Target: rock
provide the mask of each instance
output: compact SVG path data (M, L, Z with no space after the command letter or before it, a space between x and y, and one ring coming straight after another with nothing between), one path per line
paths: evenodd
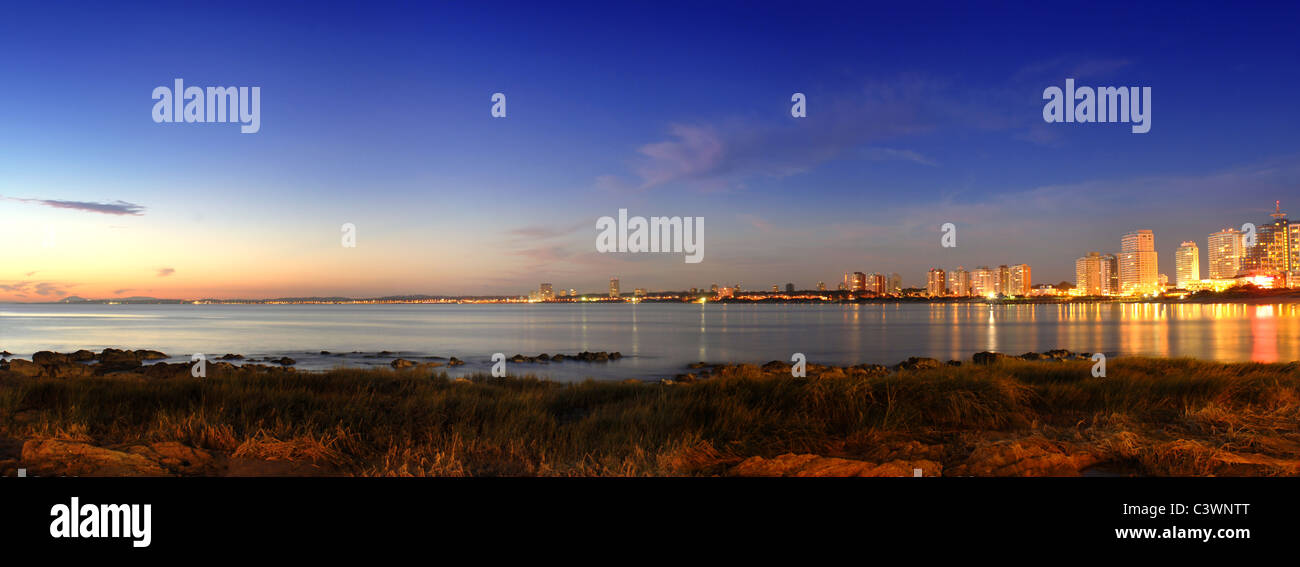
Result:
M568 358L566 355L562 354L556 354L551 357L551 361L554 362L561 362L567 359Z
M394 360L390 363L393 368L398 369L413 367L417 364L412 361L405 359L399 358Z
M689 365L688 364L688 368L693 369L699 369L704 368L709 366L709 364L704 362L697 362Z
M810 454L798 454L788 453L769 459L758 457L751 457L734 466L725 473L729 476L774 477L913 477L916 469L922 469L922 476L940 476L942 469L941 465L935 462L926 460L912 461L893 461L879 464L866 461L821 456Z
M40 351L33 354L32 358L32 362L41 365L64 364L71 361L68 355L49 351Z
M232 354L228 353L218 358L218 360L243 360L245 357L239 354Z
M318 353L321 355L331 355L331 353L330 351L322 350Z
M191 377L191 367L190 363L158 363L142 367L142 373L146 376L152 378L165 379Z
M613 360L617 360L622 358L623 356L620 352L617 351L609 353L609 359Z
M463 361L455 357L450 357L447 362L448 366L457 366L465 364Z
M179 442L169 441L134 446L127 449L129 453L139 455L159 464L174 473L190 475L198 475L211 471L214 466L214 457L206 451L187 446Z
M65 379L87 377L93 375L93 368L76 362L69 362L62 364L45 365L43 376L48 378Z
M946 364L949 366L961 366L962 362L958 360L949 360Z
M88 350L82 349L68 355L69 359L76 362L87 362L95 360L97 354Z
M288 357L283 357L277 360L273 360L273 362L277 362L282 365L287 366L296 364L296 360Z
M1066 446L1054 444L1045 440L1026 439L1022 440L996 442L976 447L962 464L950 469L952 474L958 476L1040 477L1047 476L1078 476L1080 471L1103 461L1096 456L1086 452L1069 453Z
M33 362L21 359L14 359L9 362L8 371L16 373L24 376L35 377L43 373L43 367Z
M1053 359L1061 360L1073 358L1075 354L1068 350L1062 349L1054 349L1052 350L1048 350L1045 354L1049 357Z
M537 355L536 360L543 361L548 361L550 360L550 356L545 353L544 353Z
M778 360L774 360L766 363L761 367L765 372L789 371L791 365Z
M1046 360L1050 358L1048 354L1033 352L1027 352L1020 355L1019 358L1029 361L1033 361Z
M1004 354L995 352L984 351L984 352L975 353L973 357L974 364L981 365L989 365L998 363L1008 357Z
M943 364L938 360L933 358L919 357L911 357L897 366L904 370L920 370L938 368Z
M141 349L134 351L134 354L138 360L160 360L168 358L168 355L159 351Z
M34 476L165 476L169 472L157 463L142 455L94 446L84 442L33 439L24 443L21 452L22 461Z

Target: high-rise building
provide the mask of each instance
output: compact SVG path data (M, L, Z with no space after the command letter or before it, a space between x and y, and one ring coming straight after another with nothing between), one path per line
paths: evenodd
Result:
M927 292L931 297L939 296L943 296L947 295L947 288L946 275L943 269L933 268L928 271L927 286Z
M541 283L539 286L538 295L540 301L551 301L555 299L555 294L551 283Z
M972 295L972 288L971 273L963 268L960 265L957 269L949 274L949 280L950 292L954 295L963 297Z
M980 266L972 273L972 295L983 296L995 295L998 291L998 272L986 266Z
M888 293L895 294L901 293L902 289L902 279L900 274L896 273L891 273L889 277L888 286Z
M1010 296L1028 296L1032 287L1032 279L1030 266L1026 264L1019 264L1010 266L1010 270L1009 285L1004 294Z
M1138 230L1123 235L1121 242L1121 252L1119 256L1119 276L1121 293L1125 295L1154 293L1159 287L1158 260L1154 245L1154 237L1151 230Z
M1107 279L1103 277L1102 268L1103 262L1101 253L1093 251L1082 257L1078 258L1075 263L1075 285L1080 294L1087 296L1097 296L1105 294L1105 284Z
M817 291L822 292L827 291L827 289L826 285L823 281L819 281L817 284Z
M872 273L867 276L865 290L873 293L877 295L883 295L886 293L887 279L885 275L878 273Z
M1256 275L1272 276L1284 280L1297 268L1293 263L1295 257L1293 250L1292 223L1287 219L1286 214L1280 211L1280 201L1275 206L1275 212L1270 215L1273 220L1259 226L1256 230L1255 243L1244 250L1241 272ZM1292 281L1286 285L1295 286Z
M609 297L613 298L617 298L621 297L620 288L620 283L618 277L611 277L609 285Z
M1208 270L1208 279L1230 279L1235 277L1240 270L1243 250L1241 233L1232 227L1210 234L1207 240Z
M1118 260L1117 256L1113 254L1105 254L1101 256L1100 270L1101 270L1100 276L1102 284L1102 295L1118 295L1120 291Z
M779 293L780 289L780 288L779 284L773 284L771 290L774 293Z
M1194 241L1183 241L1177 251L1175 258L1175 279L1176 287L1187 290L1189 285L1200 280L1199 249Z
M852 272L852 279L850 283L850 291L857 292L864 291L866 286L866 274L862 272Z
M795 291L795 287L793 283L789 283L785 284L785 289L786 293L792 293Z
M1004 295L1010 295L1009 290L1011 286L1011 277L1010 268L1006 265L999 265L997 273L996 293Z

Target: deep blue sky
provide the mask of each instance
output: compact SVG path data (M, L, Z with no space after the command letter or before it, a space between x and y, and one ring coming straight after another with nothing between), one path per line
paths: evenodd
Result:
M125 7L75 4L9 6L0 28L0 234L17 250L0 270L0 299L36 300L75 295L224 296L523 293L543 281L594 292L616 273L628 288L672 289L742 282L749 288L837 281L844 271L900 272L908 285L921 285L926 268L1030 263L1039 283L1073 278L1073 259L1091 250L1116 251L1123 231L1154 229L1162 270L1172 276L1174 247L1221 228L1266 220L1273 200L1300 211L1299 7L1275 5L1220 7L1112 4L989 7L939 4L910 9L875 3L488 3L384 4L166 2ZM640 215L705 216L705 261L686 265L679 255L605 255L594 253L595 220L622 207ZM1069 77L1081 85L1152 86L1152 132L1139 136L1120 124L1049 124L1042 122L1042 90ZM178 77L195 86L261 86L262 132L243 136L235 125L153 123L151 92ZM128 203L144 208L139 215L112 215L41 202ZM958 248L939 248L939 224L958 224ZM807 94L809 118L790 118L790 95ZM488 116L493 92L507 93L508 118ZM339 247L339 226L357 224L358 248Z

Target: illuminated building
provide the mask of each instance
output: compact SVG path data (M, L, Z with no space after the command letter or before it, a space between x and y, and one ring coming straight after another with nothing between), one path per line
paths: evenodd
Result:
M1089 296L1103 295L1102 258L1099 252L1089 252L1087 256L1076 259L1075 266L1075 288L1080 295Z
M1151 230L1138 230L1123 235L1121 242L1121 252L1118 259L1120 292L1127 295L1154 293L1159 287L1158 260L1154 245L1154 237Z
M927 294L933 297L947 295L946 275L943 269L933 268L928 271L927 286Z
M618 277L614 277L610 279L609 288L609 298L617 298L621 297L620 287L620 283Z
M1208 276L1210 280L1235 278L1240 269L1243 249L1242 244L1241 233L1234 228L1228 228L1218 232L1210 234L1207 240L1208 268Z
M1009 296L1029 296L1032 286L1032 278L1030 265L1025 264L1010 265L1010 274L1008 291L1003 292Z
M1183 241L1175 254L1175 279L1176 287L1189 290L1188 286L1193 282L1200 280L1199 249L1194 241Z
M987 296L996 295L997 291L997 272L985 266L980 266L972 274L971 294L978 296Z
M890 294L899 294L902 290L902 279L900 274L896 273L890 273L887 290Z
M949 281L950 293L954 295L963 297L972 295L972 290L971 273L960 266L957 269L949 274Z
M538 297L539 301L551 301L555 299L555 294L551 283L543 283L539 284Z

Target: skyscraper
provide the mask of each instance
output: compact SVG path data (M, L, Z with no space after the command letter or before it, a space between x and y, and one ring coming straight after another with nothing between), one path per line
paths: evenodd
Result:
M1119 256L1119 269L1120 291L1124 294L1143 294L1155 292L1159 286L1158 260L1154 245L1154 237L1151 230L1138 230L1123 235L1121 242L1121 252Z
M1235 277L1240 270L1242 255L1242 242L1241 233L1232 227L1210 234L1207 240L1208 274L1209 279L1230 279Z
M1102 295L1116 295L1120 294L1118 259L1116 255L1111 254L1105 254L1100 256Z
M1190 284L1200 280L1199 249L1194 241L1183 241L1177 251L1175 258L1175 282L1177 287L1181 289L1187 289Z
M971 272L967 271L963 267L959 266L955 271L951 272L949 279L950 291L953 295L965 297L972 295L972 289Z
M1009 289L1003 293L1009 296L1028 296L1032 285L1031 269L1029 265L1025 264L1010 265Z
M1075 270L1076 278L1075 285L1081 294L1087 296L1096 296L1104 294L1104 280L1102 272L1102 257L1099 252L1089 252L1086 256L1078 258L1075 263Z
M539 286L539 299L542 301L551 301L555 299L555 294L551 283L541 283Z
M902 289L902 279L900 274L896 273L892 273L889 275L888 288L888 293L895 294L901 293Z
M1270 215L1274 219L1257 227L1255 243L1244 250L1241 271L1255 275L1267 275L1286 279L1296 267L1293 263L1294 259L1291 224L1285 213L1280 211L1280 201L1275 206L1275 212ZM1287 284L1294 286L1293 282Z
M866 274L862 272L852 272L852 279L850 283L850 291L857 292L864 291L866 286Z
M1011 285L1011 275L1010 268L1006 265L1000 265L997 270L997 274L996 293L1004 295L1013 295L1009 292Z
M883 295L886 293L887 279L885 275L878 273L872 273L866 277L866 291L869 291L878 295Z
M616 276L610 279L609 290L609 296L612 298L618 298L621 296L619 278Z
M947 295L947 288L946 275L943 269L936 268L929 269L927 280L927 294L934 297Z
M996 271L985 266L980 266L972 273L972 295L986 296L998 293L997 292L998 275Z

